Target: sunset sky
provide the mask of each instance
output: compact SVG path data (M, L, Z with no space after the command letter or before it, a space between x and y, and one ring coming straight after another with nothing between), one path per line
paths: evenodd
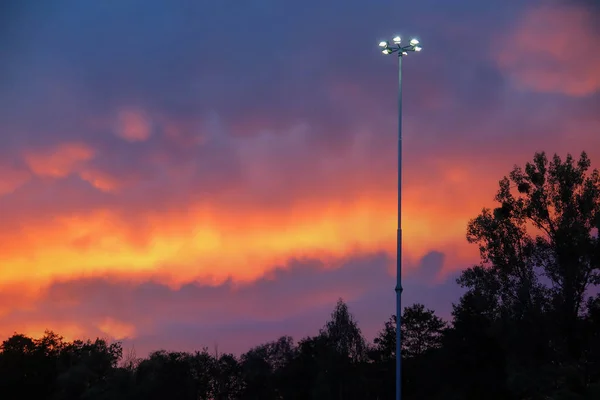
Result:
M516 164L525 164L537 150L564 155L587 151L595 167L600 165L600 3L596 1L446 0L393 1L389 0L121 0L4 0L0 6L0 337L4 339L16 331L36 336L51 328L68 339L100 336L122 341L141 355L152 349L193 350L205 346L235 353L287 333L299 339L318 332L340 296L347 301L369 339L394 311L394 279L396 211L396 59L383 56L376 44L397 34L419 38L425 50L404 60L404 303L422 302L446 316L461 292L454 281L457 271L478 262L477 248L465 242L466 223L492 202L498 182Z

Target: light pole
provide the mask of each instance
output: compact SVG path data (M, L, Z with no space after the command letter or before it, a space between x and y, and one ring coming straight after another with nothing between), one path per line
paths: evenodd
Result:
M402 307L401 296L403 290L402 285L402 59L410 52L420 52L421 48L417 39L411 39L408 45L402 46L400 36L397 36L392 39L392 45L387 41L380 42L379 45L382 49L383 54L388 55L398 53L398 173L398 177L397 230L397 262L396 267L397 281L395 289L396 295L396 396L396 400L401 400L401 320Z

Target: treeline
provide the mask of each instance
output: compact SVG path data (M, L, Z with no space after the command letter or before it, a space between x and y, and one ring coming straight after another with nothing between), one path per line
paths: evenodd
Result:
M600 173L590 170L591 163L584 152L577 161L569 155L564 161L556 156L551 160L540 152L522 169L517 167L501 181L495 198L499 207L484 210L467 225L467 240L480 248L481 263L463 271L457 282L465 291L454 305L450 321L444 321L420 303L406 308L402 314L403 399L539 400L600 399L600 296L592 293L600 283ZM16 334L3 342L0 351L0 399L18 399L160 399L361 400L394 399L395 336L396 320L392 315L371 344L367 342L345 303L341 299L317 336L305 338L296 343L289 336L255 347L239 357L229 354L217 354L206 349L193 353L157 351L140 360L132 354L124 355L120 343L109 344L103 340L66 342L50 331L39 340Z

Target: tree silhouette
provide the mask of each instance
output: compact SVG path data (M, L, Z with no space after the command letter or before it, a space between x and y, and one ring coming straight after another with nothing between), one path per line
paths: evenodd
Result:
M289 365L296 355L296 351L292 338L288 336L283 336L279 340L258 346L250 350L241 357L241 362L244 376L245 386L243 392L242 398L247 399L278 399L285 392L285 388L289 383L290 376L288 375Z
M511 373L512 391L520 397L543 391L556 392L551 386L567 387L582 393L582 383L572 378L559 380L558 376L572 375L582 355L582 325L579 317L585 294L590 285L598 284L598 239L594 232L600 213L600 176L597 170L589 172L591 162L583 152L577 163L569 154L563 162L556 154L550 163L544 153L536 153L532 162L526 164L525 168L515 167L509 176L501 180L496 200L500 205L493 211L486 209L468 224L467 239L479 245L482 264L464 271L458 281L469 292L465 295L476 304L478 315L485 315L493 327L493 336L505 349L505 359ZM540 283L543 277L549 284Z
M442 334L447 324L440 318L436 316L434 311L430 309L426 309L423 304L415 304L404 309L402 319L403 323L401 327L402 335L403 339L402 344L402 351L407 358L413 358L421 356L427 351L441 347Z
M437 354L427 354L440 348L447 324L430 309L426 309L423 304L415 304L404 308L402 318L402 354L404 361L403 385L405 394L420 397L431 397L430 387L427 382L432 371L431 365L436 362ZM374 347L371 352L371 358L379 364L377 373L379 383L384 387L389 389L382 393L382 397L390 397L394 395L393 389L395 376L396 316L392 315L383 328L374 339Z
M331 315L331 319L327 322L325 326L321 331L321 335L324 336L333 348L340 356L348 358L355 361L361 361L365 359L366 353L366 342L354 318L350 313L347 306L342 299L339 299L334 310Z

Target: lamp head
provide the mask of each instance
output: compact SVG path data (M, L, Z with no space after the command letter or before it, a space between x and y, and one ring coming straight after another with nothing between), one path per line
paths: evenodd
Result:
M390 48L390 41L383 41L379 42L379 46L383 54L387 55L392 54L397 52L400 57L408 55L409 52L420 52L423 48L418 44L420 43L418 39L414 38L410 40L409 44L405 45L401 45L401 36L396 36L391 39L392 45Z

